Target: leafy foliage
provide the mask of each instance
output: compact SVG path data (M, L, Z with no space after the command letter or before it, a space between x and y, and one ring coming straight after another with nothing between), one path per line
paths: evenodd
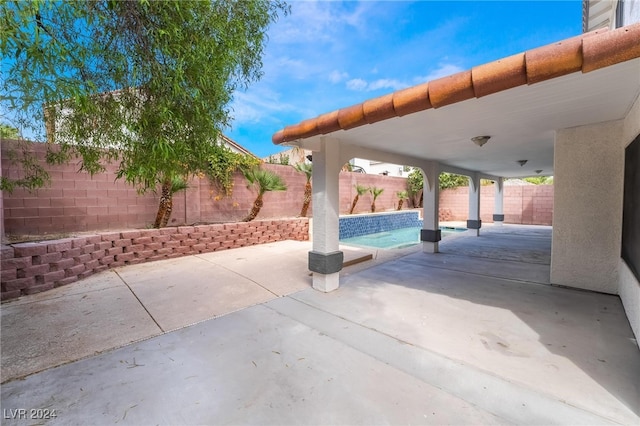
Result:
M522 179L525 181L531 183L535 185L548 185L553 184L553 177L543 176L535 176L531 177L527 177Z
M82 168L91 174L101 172L106 161L118 161L118 176L135 185L142 191L155 188L159 182L208 170L211 158L220 153L216 143L220 130L230 123L230 104L234 91L247 86L261 77L261 59L266 40L265 29L277 19L279 13L288 13L288 6L279 0L149 1L128 1L106 0L85 2L41 1L1 2L0 7L0 47L3 56L2 105L23 131L27 130L38 140L45 140L44 111L48 141L60 144L47 155L50 162L64 162L77 154ZM41 183L37 180L12 183L21 186L26 182Z
M209 178L211 182L218 186L222 190L226 196L231 196L233 189L233 176L235 172L239 170L243 172L259 165L261 161L252 156L234 152L224 146L220 146L209 157L208 166L205 173Z
M463 186L467 186L469 183L469 178L465 176L443 172L439 177L439 187L441 190Z
M20 137L20 133L18 129L10 125L2 123L0 123L0 138L3 139L19 139Z

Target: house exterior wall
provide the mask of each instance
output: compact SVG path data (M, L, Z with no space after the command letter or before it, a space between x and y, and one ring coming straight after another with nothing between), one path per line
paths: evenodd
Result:
M640 133L640 98L637 99L625 119L558 131L556 135L554 182L556 192L551 265L551 283L615 294L619 294L635 335L640 337L640 284L621 257L623 191L624 185L624 150Z
M623 120L619 120L568 129L559 130L556 134L554 158L555 211L552 246L551 283L615 294L618 292L618 270L620 257L624 159L622 141Z
M618 292L620 296L628 318L636 338L640 338L640 283L630 269L620 257L618 260L619 273ZM640 133L640 95L624 121L623 128L623 144L625 149ZM640 187L636 189L640 191Z

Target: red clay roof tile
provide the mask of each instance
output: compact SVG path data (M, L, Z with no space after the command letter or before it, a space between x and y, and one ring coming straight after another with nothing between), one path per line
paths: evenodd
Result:
M471 70L459 73L379 97L307 120L277 132L272 137L273 143L278 144L297 139L344 130L428 109L432 107L440 107L472 98L484 96L506 90L526 83L531 84L579 71L587 72L640 57L640 22L632 25L611 31L598 30L486 64L475 67Z
M338 113L338 120L341 129L346 130L366 124L364 117L363 104L354 105L340 109Z
M584 62L582 70L584 73L609 66L632 59L640 57L640 24L636 24L621 28L602 34L597 37L588 37L583 40L583 52Z
M525 52L526 76L528 84L532 84L547 80L581 70L582 64L582 38L573 38Z
M471 71L469 70L438 79L430 82L429 89L429 98L434 108L437 108L469 99L474 98L474 93L472 84Z
M365 118L368 124L372 124L376 122L385 120L396 116L393 103L393 93L368 100L363 103L363 110Z
M432 105L429 98L428 83L424 83L392 93L392 103L397 116L402 116L432 108Z
M527 83L526 77L525 56L523 52L497 61L475 67L472 70L472 80L474 92L476 97L480 97L495 93L525 84Z
M339 110L334 111L330 112L317 117L318 125L318 129L321 134L325 134L340 130L340 125L338 121L338 116Z

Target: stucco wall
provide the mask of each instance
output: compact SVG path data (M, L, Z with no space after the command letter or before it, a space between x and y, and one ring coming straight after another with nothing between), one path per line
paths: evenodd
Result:
M619 120L574 128L559 130L556 134L554 160L555 203L551 268L551 283L615 294L618 293L618 266L620 257L624 159L622 139L623 135L623 121Z

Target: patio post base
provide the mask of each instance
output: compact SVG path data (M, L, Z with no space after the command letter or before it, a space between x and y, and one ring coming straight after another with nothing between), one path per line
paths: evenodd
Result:
M425 253L438 253L439 251L439 243L437 242L422 241L422 251Z
M312 281L312 285L315 290L321 291L326 293L335 290L339 287L339 273L324 274L315 272L314 271Z

